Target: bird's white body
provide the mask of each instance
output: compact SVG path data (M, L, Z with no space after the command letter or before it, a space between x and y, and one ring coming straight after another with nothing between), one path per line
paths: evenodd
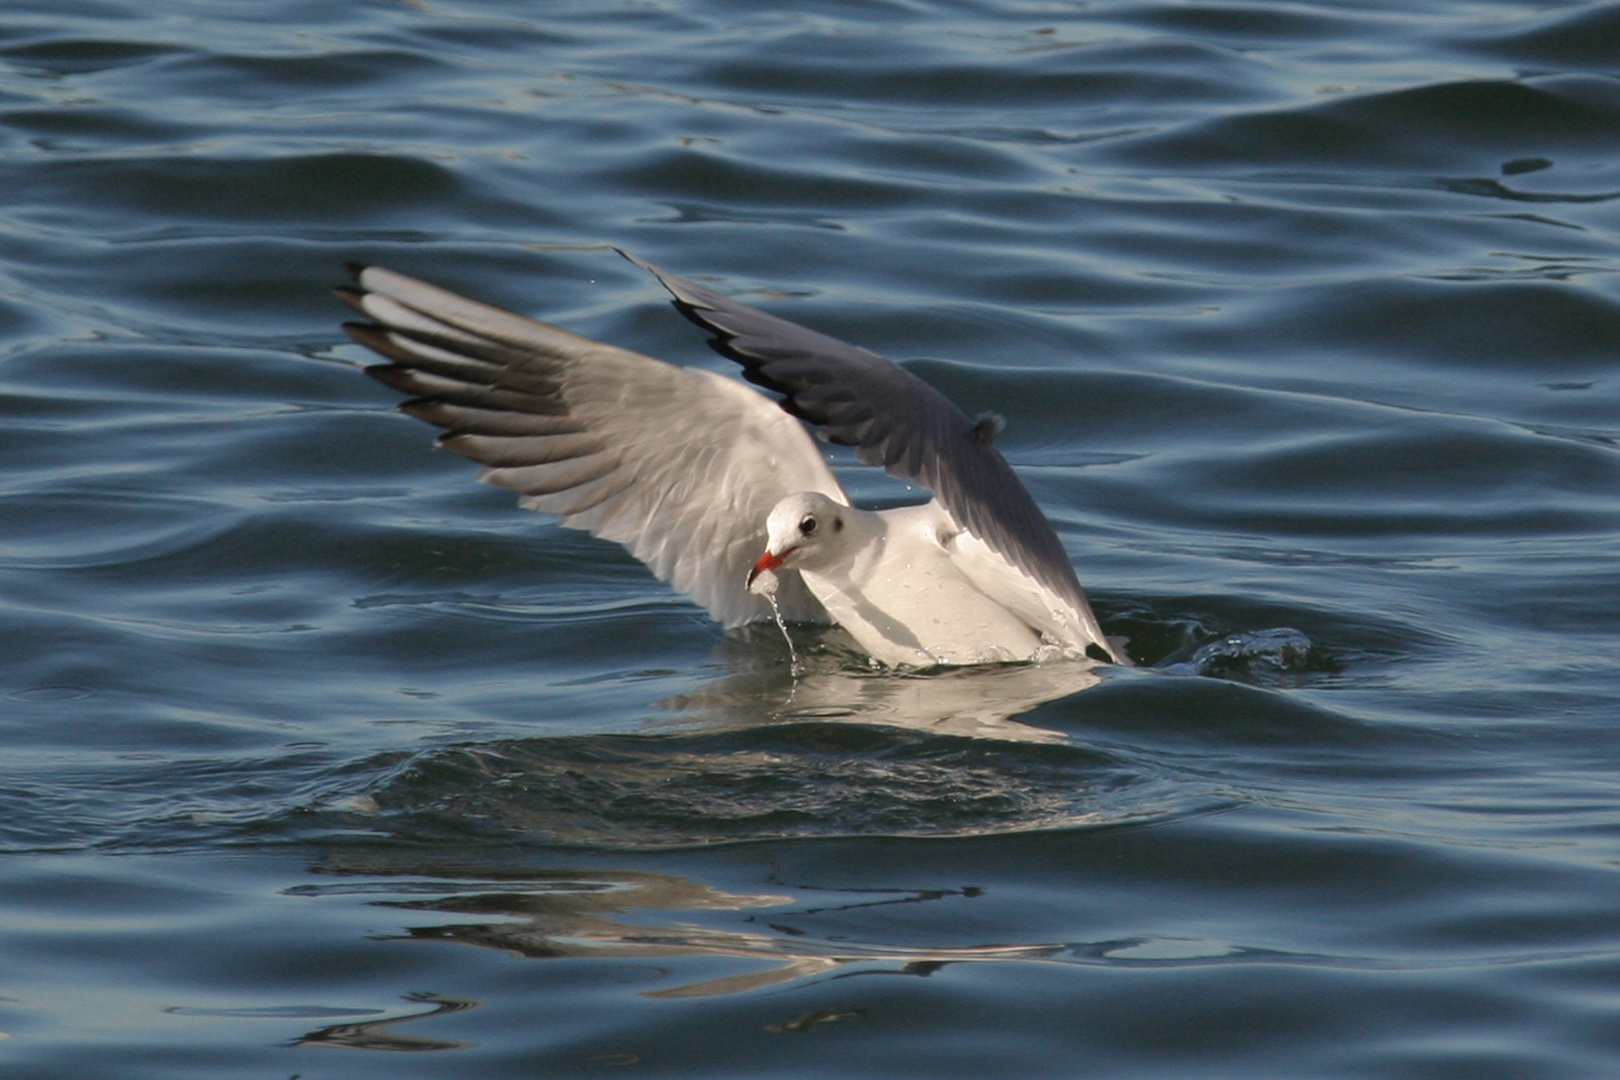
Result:
M811 593L868 654L884 664L917 666L993 663L1082 654L1087 640L1065 630L1055 612L1056 598L954 522L937 502L882 511L864 511L808 491L787 497L774 508L767 522L767 562L797 571ZM775 590L777 579L774 571L753 581L754 591ZM817 523L811 535L803 533L804 522Z
M875 660L893 665L975 664L1033 659L1046 645L1038 634L1004 606L975 587L946 548L935 525L937 506L931 505L874 515L884 532L869 549L854 554L845 565L823 572L800 568L805 583L835 622L844 627Z

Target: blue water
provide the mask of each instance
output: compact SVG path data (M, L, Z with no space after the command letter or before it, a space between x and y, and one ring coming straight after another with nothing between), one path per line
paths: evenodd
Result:
M1620 4L1541 2L945 2L933 0L261 3L11 0L0 15L0 1073L20 1078L686 1077L1599 1078L1620 1074L1620 365ZM801 634L802 677L774 626L729 636L620 550L521 511L401 414L338 330L343 260L379 262L649 354L726 371L650 280L607 245L906 362L965 407L1008 417L1001 445L1055 525L1109 633L1130 637L1136 669L1049 665L904 675L869 671L836 634ZM883 505L916 493L841 463L858 498Z

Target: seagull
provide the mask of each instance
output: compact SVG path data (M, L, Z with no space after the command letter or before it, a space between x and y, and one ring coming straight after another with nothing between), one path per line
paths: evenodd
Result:
M912 668L1070 658L1128 663L1118 645L1105 637L1055 531L993 442L1003 422L991 413L973 419L925 381L881 356L745 305L619 251L662 282L679 313L712 334L710 345L774 398L708 369L677 366L466 298L386 268L349 264L356 286L340 288L337 296L370 321L343 325L350 338L389 360L364 370L407 397L403 412L443 429L437 445L484 465L480 480L518 493L520 505L619 544L728 628L767 619L838 624L877 664ZM852 505L805 427L827 441L855 448L858 459L933 492L928 503L870 512Z

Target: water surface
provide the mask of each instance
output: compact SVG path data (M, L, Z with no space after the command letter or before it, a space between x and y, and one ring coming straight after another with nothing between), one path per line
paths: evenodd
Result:
M1620 483L1620 8L1611 3L816 2L221 4L51 0L0 12L0 984L0 1059L21 1078L525 1076L1611 1077L1620 1045L1618 502ZM375 261L678 363L728 367L609 244L906 363L965 407L1007 416L1000 444L1053 521L1109 633L1129 636L1137 669L1052 665L926 673L872 672L837 633L801 633L802 677L774 626L728 635L620 550L516 509L362 375L330 292L345 260ZM1190 664L1200 648L1284 627L1311 643L1278 659ZM918 496L839 457L840 477L869 505Z

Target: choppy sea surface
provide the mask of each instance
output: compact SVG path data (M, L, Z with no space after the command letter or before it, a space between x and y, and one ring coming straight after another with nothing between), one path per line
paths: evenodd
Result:
M8 0L0 32L0 1073L22 1078L704 1077L1605 1078L1620 1070L1620 3L1471 1L423 0L366 3ZM775 627L728 635L619 549L519 510L363 376L331 293L346 259L381 263L654 356L728 369L614 246L907 364L967 408L1006 416L1001 445L1055 525L1109 633L1130 637L1136 668L1055 664L915 673L869 670L837 634L798 630L802 676ZM917 496L840 458L840 476L869 505Z

